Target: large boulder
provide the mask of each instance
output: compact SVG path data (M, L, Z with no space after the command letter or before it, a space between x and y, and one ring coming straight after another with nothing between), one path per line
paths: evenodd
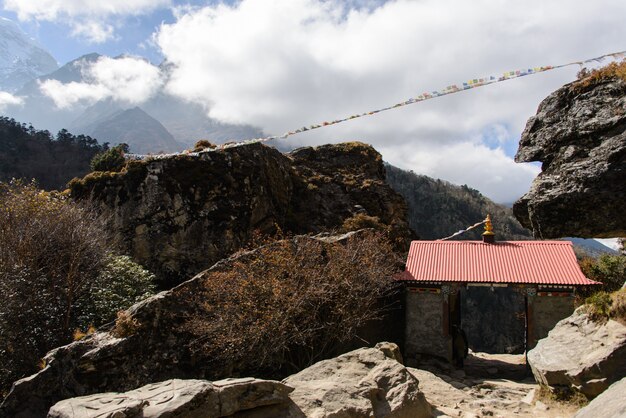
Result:
M514 204L514 214L523 226L532 230L535 236L541 238L576 237L613 237L626 236L626 118L626 81L612 76L592 83L584 80L566 85L548 96L540 105L536 115L530 118L522 135L515 160L519 162L542 161L542 171L532 184L530 191Z
M236 417L238 412L245 411L249 413L262 411L269 405L288 404L288 395L293 389L279 382L247 378L229 379L212 382L200 380L185 380L175 379L147 385L137 389L123 393L104 393L67 399L57 403L48 412L48 418L93 418L105 416L132 418L200 418Z
M296 389L289 396L305 416L318 418L331 417L360 418L373 417L413 418L432 417L431 408L419 388L419 382L403 365L396 360L398 349L385 345L378 348L362 348L342 355L336 358L319 362L308 368L285 379L283 383Z
M579 308L569 317L558 322L554 329L550 331L547 337L539 341L536 347L528 352L528 362L537 382L543 385L554 387L562 386L574 388L591 398L603 392L609 385L626 376L626 326L616 321L597 322L590 319L583 306Z
M132 418L165 418L169 417L192 418L243 417L250 418L319 418L328 417L357 418L375 417L384 418L419 418L432 416L431 408L420 389L418 380L398 361L401 357L398 346L392 343L382 343L373 348L358 349L330 360L322 361L286 379L282 383L251 378L233 379L211 382L203 380L185 380L175 379L149 385L123 393L104 393L67 399L56 403L48 412L48 418L63 418L113 416Z
M605 391L578 412L573 418L596 418L600 417L605 418L622 418L626 416L626 377L612 385Z
M181 155L132 162L120 173L91 173L84 178L70 182L70 193L73 198L91 202L109 214L111 226L123 251L155 273L160 280L162 288L171 288L249 244L254 235L271 235L279 231L296 234L317 233L341 229L345 220L361 213L377 219L382 227L388 227L400 250L407 250L411 234L407 221L407 208L403 198L385 183L385 168L380 154L371 146L357 142L298 149L286 155L273 148L260 144L237 147L196 155Z

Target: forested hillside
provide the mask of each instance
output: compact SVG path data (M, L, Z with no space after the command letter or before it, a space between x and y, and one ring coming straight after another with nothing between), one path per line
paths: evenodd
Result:
M478 191L467 186L457 186L445 181L436 179L406 171L390 165L386 165L387 181L393 189L404 197L408 205L409 225L418 235L422 239L438 239L448 236L457 231L465 228L485 218L486 214L490 214L493 221L497 240L516 240L531 239L530 231L523 228L513 216L511 209L495 203L484 196ZM478 228L454 239L479 239L483 228Z
M12 178L23 178L27 180L35 179L41 188L48 190L55 189L63 190L67 182L74 177L81 177L90 171L89 164L95 154L108 148L108 144L101 145L94 139L88 136L80 135L76 136L62 129L55 137L48 131L37 130L33 126L20 123L6 117L0 117L0 181L8 181Z

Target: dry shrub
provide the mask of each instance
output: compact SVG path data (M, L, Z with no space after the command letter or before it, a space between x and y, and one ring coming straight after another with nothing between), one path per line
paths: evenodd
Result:
M198 361L208 362L223 370L225 374L236 373L263 375L270 369L275 376L278 370L299 370L322 358L334 355L338 345L355 337L359 328L369 321L381 317L385 309L379 302L395 288L389 277L396 271L395 257L390 245L381 233L369 232L354 235L343 243L329 243L306 237L298 237L273 243L241 256L220 271L215 271L206 278L202 291L187 295L199 308L182 327L195 336L191 348Z
M603 291L607 293L613 292L622 288L626 279L626 256L620 255L603 254L596 259L588 257L583 258L579 263L581 269L584 275L590 279L601 283L600 285L588 286L577 289L577 302L581 304L597 292Z
M585 300L585 310L591 319L596 321L603 322L612 319L620 322L626 324L626 288L610 293L602 291L596 292Z
M589 402L585 395L573 388L568 386L549 387L541 384L535 398L558 410L560 406L567 406L579 409L587 405Z
M613 62L603 67L589 71L585 68L578 73L578 81L575 82L573 86L575 90L580 91L587 89L587 88L598 84L604 81L612 79L621 79L622 81L626 81L626 60L619 62Z
M610 312L610 317L626 325L626 287L615 292L611 295L612 301Z
M609 317L610 312L612 303L612 299L610 294L604 291L600 291L593 294L589 297L585 299L585 310L586 312L592 320L602 322L606 321Z
M82 331L80 328L76 328L73 333L73 340L76 341L82 340L84 338L95 333L96 329L94 325L90 324L86 331Z
M377 217L367 215L363 213L359 213L349 218L345 219L342 226L342 231L346 232L350 231L354 231L365 228L370 228L378 230L383 230L387 227L379 221L381 220Z
M201 140L199 140L195 143L193 151L198 152L202 151L206 149L213 149L217 146L208 140L204 139Z
M125 338L130 336L136 333L140 328L141 324L126 311L120 311L117 313L117 317L114 328L110 331L112 335L117 338Z
M9 184L0 183L0 390L6 388L15 380L35 371L39 360L48 350L71 341L74 329L82 325L79 319L88 304L90 289L97 276L110 245L101 220L96 213L73 202L58 193L41 191L34 185L12 180Z

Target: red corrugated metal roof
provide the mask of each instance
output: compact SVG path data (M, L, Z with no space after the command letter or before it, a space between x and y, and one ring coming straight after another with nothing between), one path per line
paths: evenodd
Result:
M412 241L404 274L399 277L400 280L437 282L510 283L544 284L555 285L588 285L598 283L585 278L579 266L570 241L504 241L490 244L479 241Z

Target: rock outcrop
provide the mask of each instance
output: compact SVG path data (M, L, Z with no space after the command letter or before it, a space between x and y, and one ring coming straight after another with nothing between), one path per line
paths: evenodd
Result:
M591 398L603 392L609 385L626 376L626 326L614 320L609 320L604 323L592 321L584 311L584 306L577 309L571 316L560 321L553 330L549 332L548 337L539 341L536 347L528 352L528 362L537 382L543 385L554 387L563 386L572 387Z
M432 416L431 408L419 389L419 382L396 358L397 346L390 351L388 345L382 346L383 350L376 348L363 348L342 355L336 358L319 362L308 368L285 379L283 383L296 389L289 396L305 416L318 418L329 417L376 417L419 418Z
M106 416L132 418L167 418L171 417L188 418L201 417L206 418L237 417L239 412L258 413L265 411L267 406L274 405L289 404L288 394L294 389L279 382L246 378L210 382L201 380L186 380L174 379L149 385L124 393L104 393L68 399L58 402L48 412L48 418L93 418Z
M199 337L185 325L190 317L203 312L203 304L207 302L202 296L205 288L214 275L230 271L236 263L246 263L256 259L259 249L240 254L216 264L211 268L169 291L164 291L131 307L125 322L127 330L121 336L117 325L110 324L84 339L51 351L44 358L45 366L40 372L16 382L0 407L0 418L37 417L44 415L50 406L62 399L104 392L121 392L135 389L147 384L175 378L188 379L215 379L251 375L251 371L237 364L217 364L199 356L193 345ZM319 239L305 236L297 236L285 242L295 252L308 242ZM348 239L368 231L363 231L336 237L323 237L324 242ZM388 332L400 320L392 318L388 323L378 323L378 327ZM390 357L399 357L398 347L382 347L378 352L388 352ZM253 365L256 353L251 350L247 355ZM322 246L318 249L324 253L326 247ZM268 246L282 244L278 241Z
M113 416L132 418L163 418L176 416L181 418L216 417L278 418L333 417L357 418L374 417L419 418L432 416L431 408L420 389L418 380L399 362L399 348L394 343L382 343L373 348L360 348L333 359L322 361L280 382L250 378L228 379L217 381L173 379L140 387L126 392L101 393L62 400L53 405L48 412L48 418L63 418ZM24 397L21 409L0 410L3 416L36 418L46 416L46 409L42 404L38 409L29 404L33 398ZM56 383L71 381L71 376L66 376ZM36 396L38 392L31 392L30 396Z
M407 221L407 209L404 200L385 183L385 169L380 154L368 145L355 142L299 149L285 155L273 148L256 144L192 156L181 155L168 158L132 162L120 173L94 173L70 183L71 196L80 200L91 200L111 215L111 224L124 251L157 275L163 288L169 288L189 278L247 245L255 233L270 235L279 230L293 234L316 233L341 229L345 220L361 213L377 218L381 225L389 228L401 246L408 246L411 233Z
M573 418L595 418L599 417L608 418L622 418L626 416L626 377L612 385L605 391L578 412Z
M532 185L530 191L514 204L514 214L523 226L532 230L535 236L541 238L576 237L626 237L626 81L610 77L593 83L576 82L564 86L550 95L540 104L537 114L529 119L523 133L515 159L518 162L542 161L542 171Z

